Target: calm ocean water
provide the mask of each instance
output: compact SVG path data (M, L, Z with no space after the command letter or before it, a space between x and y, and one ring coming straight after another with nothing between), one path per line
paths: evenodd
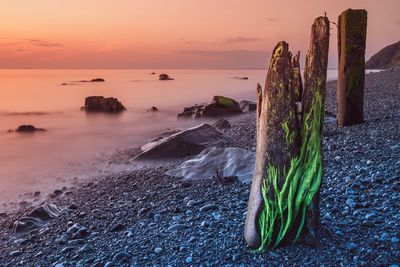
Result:
M177 120L176 116L185 106L210 101L213 95L222 95L234 98L239 101L243 99L254 100L256 82L264 83L266 70L171 70L165 71L176 80L170 81L158 81L158 75L150 75L152 71L161 72L154 70L23 70L0 70L0 203L13 199L21 193L39 190L43 192L53 189L61 184L66 184L74 177L81 178L130 169L131 165L107 165L97 159L113 153L118 149L131 148L142 144L153 139L155 133L172 128L185 128L195 125L199 121ZM86 96L99 95L116 97L129 109L121 115L92 114L88 115L80 111ZM31 124L49 131L32 134L7 133L7 129L14 129L22 124ZM80 80L88 80L99 77L104 78L106 83L78 83L62 87L61 83ZM328 80L337 78L337 70L328 70ZM146 112L152 106L158 107L160 112L156 113ZM250 78L246 80L233 79L235 76Z

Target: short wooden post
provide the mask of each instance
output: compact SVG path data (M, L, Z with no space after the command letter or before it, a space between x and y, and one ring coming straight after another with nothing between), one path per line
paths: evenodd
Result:
M305 81L304 90L302 90L301 76L297 76L298 60L299 54L293 58L287 43L283 41L278 43L273 52L268 71L263 94L259 85L257 87L257 145L256 160L245 226L245 238L248 246L260 250L271 249L282 244L291 244L299 240L309 244L315 244L319 216L318 195L323 173L322 147L321 149L324 109L324 102L329 42L329 21L325 16L316 19L312 27L311 42L306 58ZM300 101L304 102L302 119L296 116L296 103Z

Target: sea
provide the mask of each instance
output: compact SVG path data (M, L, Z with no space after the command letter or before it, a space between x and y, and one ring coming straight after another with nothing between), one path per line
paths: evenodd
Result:
M171 69L166 70L132 69L115 70L93 69L0 69L0 211L12 205L17 205L17 200L38 190L44 195L61 186L69 186L73 181L130 170L137 167L134 162L110 163L105 159L114 155L120 151L137 147L154 139L157 133L172 129L185 129L199 124L198 120L178 120L177 115L184 107L196 104L210 102L214 95L222 95L239 100L255 100L256 83L264 84L266 70L193 70ZM101 114L88 114L80 110L87 96L117 97L128 110L119 115ZM30 134L7 132L23 124L31 124L47 131ZM157 76L161 73L166 73L175 80L159 81ZM328 80L336 79L338 70L332 69L328 71ZM78 82L102 77L106 82ZM158 107L159 112L148 112L152 106ZM248 77L247 81L234 77Z

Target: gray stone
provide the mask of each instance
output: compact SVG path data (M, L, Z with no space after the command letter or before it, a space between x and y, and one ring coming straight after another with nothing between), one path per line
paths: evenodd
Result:
M164 159L184 157L186 156L195 155L207 148L213 146L221 146L231 142L231 138L218 131L213 127L208 124L202 124L200 125L189 129L172 135L157 141L149 143L141 147L142 153L135 157L135 159Z
M216 176L216 171L221 170L224 177L237 177L240 182L245 183L250 183L252 179L255 159L255 155L253 152L239 148L233 147L220 148L212 147L204 150L197 156L184 162L176 168L169 170L166 174L171 176L180 177L184 177L185 180L198 180L211 179Z

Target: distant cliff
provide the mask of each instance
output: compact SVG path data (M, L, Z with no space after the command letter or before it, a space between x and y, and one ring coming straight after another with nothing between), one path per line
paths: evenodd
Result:
M400 41L398 42L387 46L372 56L366 63L366 68L369 69L380 69L392 67L400 67Z

